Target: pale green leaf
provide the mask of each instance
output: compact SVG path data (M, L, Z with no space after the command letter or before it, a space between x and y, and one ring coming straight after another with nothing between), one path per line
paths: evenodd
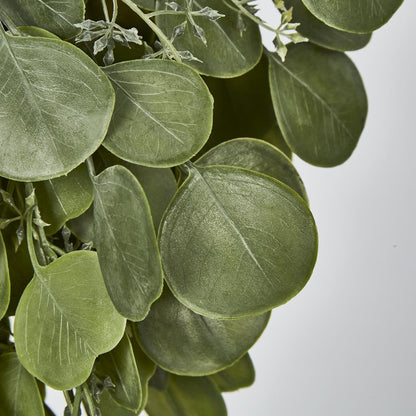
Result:
M100 410L100 416L137 416L138 412L129 409L121 405L116 401L114 399L111 394L111 390L104 390L100 396L100 400L99 403L96 403L96 407Z
M371 33L364 34L350 33L333 28L327 25L313 15L304 5L301 0L285 0L286 7L293 7L293 21L301 24L297 29L299 33L306 37L312 42L318 45L331 49L342 51L347 51L360 49L367 45L371 37Z
M0 71L0 145L0 175L21 181L31 181L48 179L66 174L77 166L95 151L103 140L110 121L114 104L114 93L110 83L99 67L78 48L62 41L44 38L12 37L0 30L0 60L2 64Z
M174 41L174 46L179 50L189 51L202 62L194 61L186 62L202 74L223 78L236 77L248 71L256 65L262 55L262 46L260 33L258 25L245 16L241 16L229 0L193 0L193 10L199 10L207 6L226 16L214 21L203 17L194 17L196 24L202 28L207 42L207 47L198 37L194 36L193 30L189 26L183 35ZM184 15L159 15L156 20L159 27L169 36L173 33L174 28L183 22ZM165 8L165 0L157 0L158 8ZM186 0L176 0L180 6L185 7ZM241 33L240 28L241 24L240 19L242 19L245 30Z
M206 86L198 74L190 68L176 62L160 60L135 60L112 65L104 69L112 82L116 92L116 105L114 114L104 146L118 157L131 162L147 166L160 167L173 166L187 161L200 150L208 138L212 124L212 98Z
M284 64L273 54L269 54L270 68L270 83L274 109L281 129L286 141L293 152L309 163L320 166L334 166L342 163L349 158L357 144L365 123L367 112L367 100L364 86L359 73L352 61L343 53L327 50L311 44L290 45L287 59Z
M70 389L83 383L90 374L96 357L114 348L120 340L124 332L125 320L116 311L107 293L95 252L75 251L61 257L47 266L36 266L35 276L23 293L16 312L14 331L16 350L20 360L27 370L46 384L56 389Z
M0 11L0 19L4 20L6 24L10 22L15 26L37 26L54 33L60 37L67 39L76 35L80 30L73 25L82 21L84 17L84 0L59 1L53 0L2 0Z
M197 160L196 164L201 167L213 165L225 165L239 167L259 172L277 179L290 187L294 190L306 201L308 201L306 191L300 176L291 162L284 153L275 147L261 140L246 138L237 138L223 143L210 150L199 159Z
M86 165L82 164L77 168L69 173L68 175L40 182L34 184L37 199L42 219L42 220L51 225L45 227L46 233L53 234L59 230L68 220L78 217L88 209L92 202L93 198L93 189Z
M160 233L160 248L166 279L174 295L189 308L198 313L214 318L235 318L254 315L267 311L286 302L298 293L308 281L316 259L317 239L315 223L307 206L298 194L277 180L251 171L230 167L214 167L200 168L190 167L190 174L175 196L163 220Z
M344 31L359 33L366 33L371 32L383 25L389 20L404 0L302 0L305 5L318 19L323 21L328 25Z
M172 374L169 378L167 389L162 392L152 388L149 389L149 398L146 410L149 416L192 416L226 416L227 412L224 401L219 391L213 382L207 377L189 377L177 376Z
M20 363L16 353L12 352L0 355L0 409L4 411L4 415L11 416L44 416L44 412L42 400L35 380L25 369Z
M21 26L17 28L18 30L21 34L33 37L42 37L54 39L59 39L59 37L52 33L44 29L34 26Z
M233 364L244 355L260 336L267 324L270 313L258 315L254 317L240 319L222 320L208 318L193 312L180 303L169 291L165 290L163 294L152 307L150 312L146 319L136 325L138 337L141 345L146 354L163 369L176 374L198 376L215 373Z
M148 203L142 187L132 173L126 168L116 165L105 170L94 178L94 242L109 295L118 311L130 320L137 321L144 319L148 312L151 304L161 295L163 278L160 258L153 224Z
M10 299L10 290L11 292L10 283L10 279L6 248L3 237L0 231L0 321L6 313L9 305Z

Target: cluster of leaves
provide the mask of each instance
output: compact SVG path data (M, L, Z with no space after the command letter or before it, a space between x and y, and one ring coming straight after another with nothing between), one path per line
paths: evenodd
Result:
M137 416L144 408L149 415L226 415L222 393L252 384L255 373L248 352L267 325L271 310L293 298L304 286L312 273L317 251L317 233L304 186L290 159L292 152L313 165L336 166L351 156L363 129L367 110L366 94L359 73L344 51L365 47L374 29L387 22L402 0L360 0L289 0L275 2L283 17L274 29L257 17L254 2L245 0L123 0L110 2L94 0L2 0L0 12L0 415L52 415L52 411L44 404L45 385L62 390L67 401L66 415L79 416L82 402L88 415ZM268 52L261 46L260 25L275 32L277 52ZM284 35L292 42L287 45L280 39Z

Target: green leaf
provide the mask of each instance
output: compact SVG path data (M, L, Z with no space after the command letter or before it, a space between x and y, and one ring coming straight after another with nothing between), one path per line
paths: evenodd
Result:
M73 234L84 243L92 243L94 240L94 215L93 206L91 205L83 214L76 218L68 222L67 225L70 229Z
M104 69L114 86L116 93L116 105L112 122L104 146L118 157L131 162L147 166L160 167L169 167L185 162L200 150L208 138L212 124L212 109L213 103L207 87L197 73L185 65L170 61L158 60L135 60L112 65Z
M2 150L0 154L0 175L21 181L34 181L48 179L66 174L77 166L96 150L104 138L110 121L114 103L114 95L112 87L101 69L76 47L62 41L44 38L12 37L0 30L0 60L2 64L0 71L0 89L4 92L0 97L0 146Z
M151 11L156 10L156 4L158 0L133 0L134 3L140 7L144 9L149 10Z
M115 402L123 407L137 412L141 404L142 394L139 373L137 367L131 343L127 335L124 335L119 344L111 351L97 358L95 365L94 374L102 379L106 377L110 377L112 382L115 386L114 391L108 391Z
M73 37L80 31L73 25L82 21L84 17L84 0L59 1L53 0L2 0L0 12L0 19L6 23L10 22L15 26L38 26L49 31L54 33L60 37L66 39Z
M291 152L284 141L279 129L274 112L270 92L268 72L268 61L266 55L262 55L262 59L252 70L241 76L229 79L223 79L208 77L204 78L214 98L214 119L213 128L209 139L203 149L204 152L225 140L238 137L252 137L265 140L278 147L290 156Z
M1 409L5 415L12 416L44 416L43 404L41 398L35 379L30 375L20 363L16 353L12 352L0 355L0 397Z
M249 316L265 312L286 302L298 293L308 281L316 259L317 245L316 227L310 211L299 195L277 180L251 171L229 167L217 167L199 168L191 167L189 176L175 196L162 222L160 234L160 248L166 279L173 293L182 303L195 312L214 318L235 318Z
M287 156L278 149L271 145L261 140L246 138L239 138L222 143L209 151L196 161L196 164L201 167L213 165L223 165L239 167L259 172L272 177L286 184L300 195L307 202L308 198L302 181L297 171Z
M350 33L338 30L327 25L313 15L304 5L301 0L285 0L285 6L289 8L293 7L292 13L294 22L300 23L300 26L296 30L301 34L306 37L312 42L323 47L340 51L347 51L360 49L367 45L371 37L371 33L364 34Z
M287 59L284 64L273 54L269 54L270 68L270 80L271 90L274 107L279 124L286 141L293 152L309 163L320 166L334 166L342 163L348 159L356 146L364 126L367 113L367 100L365 90L359 72L349 58L343 53L327 50L311 44L290 45Z
M96 252L75 251L61 257L47 266L36 265L35 276L23 293L16 312L14 331L16 350L21 362L29 372L52 388L61 390L73 388L83 383L90 375L96 356L115 348L124 333L125 321L115 310L106 290L100 270Z
M221 392L229 392L237 390L241 388L247 387L253 384L255 379L255 372L254 367L250 358L249 354L247 353L238 361L232 366L218 373L214 374L210 376L211 380L215 383Z
M11 292L10 283L10 279L6 248L3 237L0 231L0 321L6 313L9 305L10 299L10 290Z
M302 0L305 5L310 11L313 14L328 25L344 31L359 33L366 33L371 32L383 25L389 20L404 0L358 0Z
M115 401L111 394L110 390L104 390L100 396L100 402L96 403L96 407L100 410L100 416L137 416L138 412L129 409L121 405Z
M59 37L52 33L48 31L35 26L21 26L17 28L19 32L25 35L33 37L41 37L55 39L59 39Z
M194 61L186 62L202 74L224 78L236 77L245 73L255 66L260 59L262 52L262 46L259 26L246 17L239 14L229 0L193 0L193 10L199 10L205 7L209 7L226 16L214 21L203 17L194 17L195 23L203 29L207 42L207 46L197 37L189 27L182 36L175 39L174 44L177 49L189 51L202 62ZM184 15L159 15L156 20L159 27L169 36L173 33L174 28L182 23L184 19ZM165 0L157 0L158 8L165 8ZM179 5L186 8L186 0L176 0ZM240 33L241 21L246 30Z
M160 256L158 250L155 232L148 203L142 187L132 173L127 169L121 166L112 166L94 178L94 243L97 249L100 265L109 294L117 310L124 316L131 320L136 321L144 319L148 312L151 304L161 295L163 279Z
M47 234L54 234L69 220L77 217L86 211L92 203L93 197L93 188L86 165L82 164L66 176L59 177L34 184L38 203L41 215L43 220L50 225L44 228Z
M195 313L180 303L169 291L165 290L163 294L152 307L150 312L146 319L136 325L138 337L141 345L146 354L163 369L176 374L198 376L215 373L231 365L243 356L259 337L266 326L269 318L269 313L241 319L223 320L211 319Z
M169 378L167 391L161 392L153 388L149 389L149 398L146 410L149 416L182 416L186 415L193 416L226 416L227 412L223 398L215 385L208 377L185 377L177 376L172 374Z

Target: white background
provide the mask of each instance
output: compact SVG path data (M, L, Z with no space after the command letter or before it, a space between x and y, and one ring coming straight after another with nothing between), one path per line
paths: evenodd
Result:
M405 0L404 4L389 23L375 33L369 45L363 50L349 54L361 72L369 97L369 113L365 131L353 156L342 166L329 169L312 167L295 158L295 163L305 183L320 236L318 261L310 282L296 298L274 311L269 326L251 353L256 369L256 382L251 388L225 395L230 416L351 416L412 416L416 414L416 305L416 229L414 218L416 211L415 185L416 169L414 158L416 150L414 127L416 104L415 67L416 39L413 28L416 17L416 1ZM271 1L260 0L264 18L272 22L273 6ZM54 403L62 402L62 394L49 396ZM55 410L62 415L62 406L55 405ZM266 34L266 44L270 45L270 34Z

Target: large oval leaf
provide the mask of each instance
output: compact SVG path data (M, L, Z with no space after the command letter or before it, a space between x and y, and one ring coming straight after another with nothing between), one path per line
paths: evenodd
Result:
M199 168L191 167L190 175L176 194L162 222L160 237L160 247L166 279L174 295L189 308L198 313L215 318L236 318L262 313L286 302L301 290L309 278L316 260L317 240L315 223L309 210L299 195L277 180L251 171L229 167L215 167Z
M14 331L16 351L21 362L28 371L49 386L58 390L70 389L83 383L90 375L96 356L115 348L124 333L125 321L116 311L107 293L100 270L96 252L75 251L61 257L47 266L36 266L35 276L23 293L16 312Z
M296 29L299 33L306 37L312 42L318 45L331 49L342 51L356 50L364 47L369 41L371 37L371 33L362 34L354 33L350 33L338 30L327 25L317 18L306 8L301 0L285 0L285 6L288 8L293 7L293 20L301 25Z
M187 161L200 150L208 138L212 124L212 98L206 86L198 74L190 68L177 62L158 60L137 60L115 64L104 69L113 84L116 92L116 105L112 122L104 146L118 157L131 162L147 166L162 167L173 166Z
M359 72L349 58L343 53L327 50L311 44L290 45L287 58L284 64L275 54L269 54L270 68L270 81L273 103L278 121L286 141L293 152L309 163L320 166L333 166L343 163L351 154L356 146L364 126L367 113L367 100L365 90Z
M211 319L194 313L179 302L167 289L158 301L153 305L147 319L137 324L138 337L142 347L149 357L162 368L174 374L200 376L217 372L231 365L244 355L260 336L267 324L270 314L268 313L249 318L226 320Z
M152 388L149 389L149 398L146 410L149 416L189 416L226 416L227 412L223 398L215 385L208 377L184 377L178 376L171 374L169 378L167 389L162 392Z
M114 103L114 94L110 83L99 67L79 49L62 41L44 38L12 37L0 30L0 90L4 91L0 96L0 175L21 181L33 181L53 178L66 174L82 162L96 150L104 138L110 121Z
M238 12L229 0L193 0L193 10L200 10L205 7L209 7L226 16L214 21L204 17L194 17L196 24L204 30L207 45L195 35L189 22L183 36L176 38L174 44L177 49L189 51L202 62L194 61L186 62L202 74L224 78L235 77L243 74L255 66L261 57L262 49L261 37L258 25ZM184 15L161 15L157 17L157 25L169 36L173 33L174 28L182 23L185 19ZM157 0L158 8L165 8L165 0ZM176 0L178 4L185 8L186 0Z
M93 189L86 165L82 164L77 168L69 173L68 175L40 182L35 184L36 195L42 218L49 226L45 227L45 231L49 234L54 234L69 220L77 217L87 210L91 204L93 199Z
M84 17L84 0L59 1L53 0L2 0L0 12L0 19L4 19L5 23L11 22L15 26L38 26L56 34L61 37L67 39L72 37L79 33L79 29L73 25L81 22Z
M11 292L10 283L10 279L6 248L1 231L0 234L0 321L6 313L9 305L10 299L10 290Z
M378 28L387 22L398 8L402 4L403 0L302 0L306 7L320 20L331 26L341 30L359 33L366 33L371 32Z
M222 143L209 151L196 161L197 165L203 167L215 165L225 165L239 167L259 172L277 179L290 187L294 190L306 201L308 200L305 188L301 179L295 168L287 156L278 149L271 145L263 141L249 138L239 138Z
M143 190L136 178L129 170L121 166L112 166L94 178L94 243L96 247L101 268L109 294L117 310L124 316L131 320L136 321L142 320L147 315L151 304L161 295L163 278L160 258L157 245L155 232L150 212L150 208Z
M25 369L20 362L15 352L2 354L0 357L0 407L4 414L10 416L44 416L44 412L42 400L35 380Z

